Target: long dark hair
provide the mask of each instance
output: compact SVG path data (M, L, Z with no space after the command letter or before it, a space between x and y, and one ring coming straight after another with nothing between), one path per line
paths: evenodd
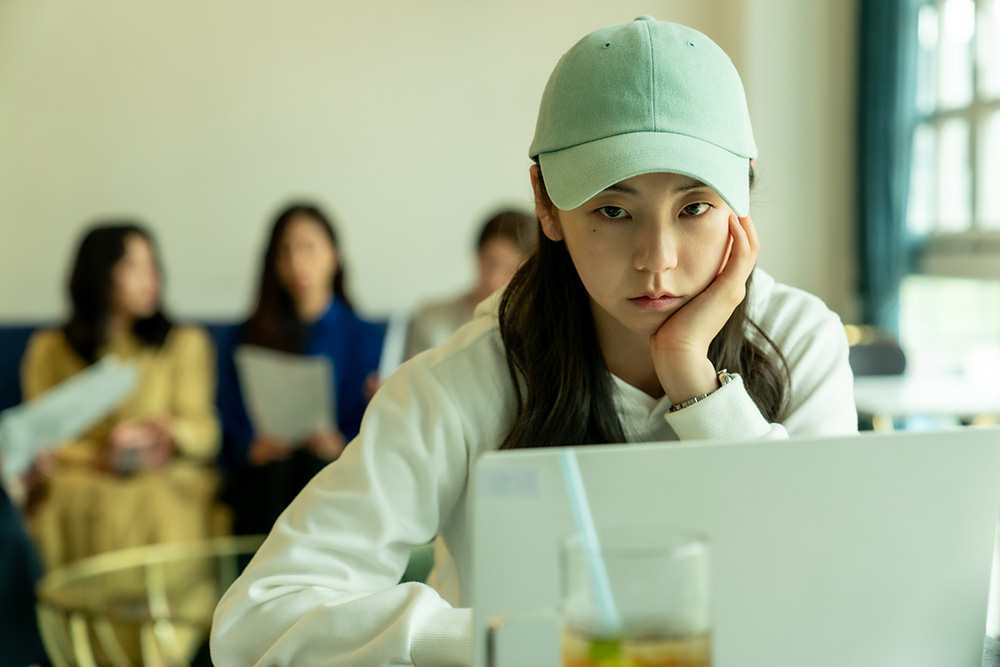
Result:
M299 318L292 296L279 279L276 266L279 248L290 222L299 217L307 217L317 223L324 231L335 248L339 250L337 235L331 221L315 205L298 202L287 206L278 216L273 225L269 241L263 259L260 285L256 307L247 323L247 343L295 353L302 353L305 349L307 324ZM332 278L333 295L349 308L353 310L352 304L346 295L344 285L344 264L342 254L338 252L338 267Z
M515 388L516 412L511 428L501 445L501 450L543 446L619 443L626 439L617 411L611 378L596 333L589 298L563 242L548 240L538 224L538 245L511 280L500 302L499 321L508 367ZM780 421L784 413L790 379L787 362L775 344L747 314L752 280L747 278L747 295L710 345L708 355L717 368L740 374L750 395L768 422ZM539 183L544 196L544 186L539 173Z
M101 347L107 343L111 306L114 267L125 255L127 238L132 235L139 235L150 245L155 260L157 254L151 234L143 226L131 221L102 222L86 232L79 246L69 281L69 293L71 305L71 316L62 328L69 345L88 365L96 361ZM132 332L143 344L158 347L162 346L173 324L158 306L156 313L149 317L133 319ZM162 279L162 270L157 260L157 267Z

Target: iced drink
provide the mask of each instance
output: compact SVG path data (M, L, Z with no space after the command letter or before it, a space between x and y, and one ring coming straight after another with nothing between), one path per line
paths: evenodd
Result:
M562 636L562 667L711 667L711 635L706 633L684 638L637 637L611 640L586 637L564 629Z
M710 667L712 643L707 542L703 536L685 531L651 528L601 531L598 546L586 546L579 536L572 536L564 542L562 553L562 667Z

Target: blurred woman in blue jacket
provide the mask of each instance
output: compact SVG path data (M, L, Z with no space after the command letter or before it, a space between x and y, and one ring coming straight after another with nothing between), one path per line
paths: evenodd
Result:
M227 498L235 512L235 533L248 534L267 532L279 514L316 472L339 456L348 442L357 435L366 405L378 382L377 373L385 331L383 327L358 318L344 291L344 269L337 235L329 219L315 206L300 203L289 206L276 218L264 257L257 306L248 321L233 332L220 351L219 404L223 427L222 462L231 475ZM324 356L332 360L336 427L314 431L302 443L293 443L255 432L247 415L233 357L234 350L243 343L291 353Z

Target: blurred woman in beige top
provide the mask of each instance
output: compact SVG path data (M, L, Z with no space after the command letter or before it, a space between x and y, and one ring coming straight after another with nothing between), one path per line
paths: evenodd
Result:
M173 326L161 311L161 275L150 233L132 223L95 227L86 234L79 248L70 282L72 313L68 322L59 329L37 332L30 341L21 367L24 398L31 399L111 353L138 365L138 379L135 390L112 414L83 437L58 447L52 473L31 516L43 562L49 568L108 550L160 542L196 539L207 535L217 482L211 465L219 448L220 430L214 404L214 360L209 338L198 328Z

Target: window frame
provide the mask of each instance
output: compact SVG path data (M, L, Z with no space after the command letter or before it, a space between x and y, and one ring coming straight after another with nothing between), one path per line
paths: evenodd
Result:
M970 226L968 230L954 231L943 230L936 200L931 215L932 231L921 233L911 231L909 211L906 222L908 233L917 238L915 262L910 272L922 274L1000 280L1000 228L996 220L991 229L985 222L982 214L979 188L983 167L981 156L983 150L980 139L982 127L991 114L1000 112L1000 97L986 100L980 89L980 28L986 0L970 0L974 3L976 26L973 35L971 69L972 98L969 104L961 107L937 108L928 113L921 112L915 98L913 124L910 133L910 142L914 144L918 129L928 125L933 129L935 158L940 155L942 128L949 120L962 119L968 128L968 155L970 174L969 194ZM941 17L947 0L926 0L921 6L933 5ZM932 55L937 69L941 51L935 50ZM935 170L933 187L937 188L939 172ZM913 163L911 163L909 178L912 188L913 178ZM938 90L936 86L933 95L937 103Z

